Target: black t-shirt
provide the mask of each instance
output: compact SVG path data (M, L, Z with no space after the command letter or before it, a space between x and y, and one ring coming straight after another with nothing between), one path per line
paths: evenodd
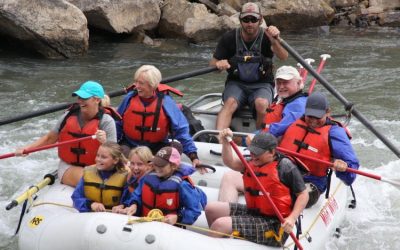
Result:
M227 59L228 61L234 57L236 53L237 48L236 47L236 29L234 29L225 33L221 38L218 43L215 51L213 55L214 59L220 60ZM269 39L263 31L263 37L261 45L261 53L263 57L268 60L264 60L266 64L269 60L269 64L264 66L264 70L266 70L266 73L259 82L273 82L272 65L272 58L274 54L271 49L271 44ZM236 67L235 65L231 65L232 67L227 70L228 74L228 80L239 80L237 75L234 74ZM249 42L245 42L246 47L249 48L251 47L258 36L254 40Z
M287 158L283 158L280 162L278 168L278 174L281 182L287 186L291 191L294 194L300 193L306 189L303 178L299 170L295 164L290 160Z
M213 55L214 58L218 60L227 59L229 60L231 58L235 55L236 51L236 29L235 29L225 33L221 38L218 43L215 51ZM263 40L261 46L261 52L265 57L270 58L272 59L273 55L273 53L271 49L271 44L269 39L264 32L263 37L264 35ZM245 43L248 48L252 45L253 41L249 42L245 42Z

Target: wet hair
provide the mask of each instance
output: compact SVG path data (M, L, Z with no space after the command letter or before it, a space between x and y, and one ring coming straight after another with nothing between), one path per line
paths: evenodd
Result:
M137 70L134 75L134 81L136 82L139 77L139 76L143 75L142 76L150 85L154 90L157 89L158 86L162 79L162 77L161 73L155 66L151 65L144 65L137 69Z
M99 146L102 147L109 149L111 155L114 160L118 160L116 164L115 163L115 168L119 171L125 170L125 167L128 161L122 152L120 145L114 142L106 142L103 144Z
M143 163L147 164L152 160L153 156L152 151L146 146L139 146L135 148L134 148L131 150L130 150L128 158L129 160L133 157L132 156L136 154L140 159Z

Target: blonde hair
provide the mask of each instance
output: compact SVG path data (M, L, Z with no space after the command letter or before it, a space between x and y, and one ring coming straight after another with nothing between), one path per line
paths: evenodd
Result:
M153 156L152 151L146 146L139 146L135 148L133 148L129 153L129 157L128 155L129 161L132 157L132 156L136 154L140 159L143 163L147 164L152 160Z
M139 76L143 75L142 76L150 85L154 90L157 89L158 86L162 79L162 77L161 73L155 66L151 65L144 65L137 69L137 70L134 75L134 81L136 82L139 77Z
M110 97L109 96L105 94L103 98L101 99L101 103L102 107L109 107L111 103Z
M122 171L126 169L125 167L128 161L122 152L121 146L118 144L114 142L109 142L109 141L99 146L102 147L109 149L111 155L114 160L118 160L116 164L115 163L115 167L118 171Z

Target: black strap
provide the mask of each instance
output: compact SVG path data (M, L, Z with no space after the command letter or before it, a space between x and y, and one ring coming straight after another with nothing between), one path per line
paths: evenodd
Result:
M321 135L321 133L312 128L309 127L305 125L299 124L297 124L295 125L305 130L310 133Z
M160 92L158 92L157 95L157 103L156 107L154 120L152 128L152 132L156 132L157 131L157 127L160 115L160 112L162 107L162 103L164 96L164 94Z
M333 171L330 169L328 169L327 174L327 188L325 194L325 198L328 199L329 197L331 183L331 179Z
M352 185L350 185L350 189L352 194L353 199L351 201L348 207L353 209L356 208L357 203L356 199L355 192Z
M299 237L302 233L301 219L302 215L300 215L296 221L295 223L296 227L296 238L299 239ZM294 250L297 250L297 246L295 243Z
M302 141L295 139L294 142L294 144L298 146L298 150L296 151L299 151L301 149L305 149L307 150L309 146L310 145Z
M122 191L123 189L124 188L115 186L107 185L104 183L87 182L84 182L84 185L87 186L91 186L96 187L102 190L115 190Z
M25 214L26 209L28 200L25 200L23 204L19 220L17 227L17 228L14 235L17 235L20 229L20 228L22 221L23 218Z
M248 188L247 189L246 187L245 192L247 192L252 196L260 196L260 190Z

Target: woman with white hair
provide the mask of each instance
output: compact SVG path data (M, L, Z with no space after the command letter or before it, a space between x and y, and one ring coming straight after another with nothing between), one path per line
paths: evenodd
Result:
M162 78L161 73L157 68L151 65L143 65L134 73L134 80L135 88L130 92L127 95L119 106L118 111L123 117L122 121L117 122L117 132L118 140L126 153L132 148L141 145L147 146L155 153L161 148L167 145L169 137L179 140L183 146L183 151L191 160L194 166L199 164L197 153L197 149L189 133L189 125L184 115L175 102L167 93L158 90L159 84Z

